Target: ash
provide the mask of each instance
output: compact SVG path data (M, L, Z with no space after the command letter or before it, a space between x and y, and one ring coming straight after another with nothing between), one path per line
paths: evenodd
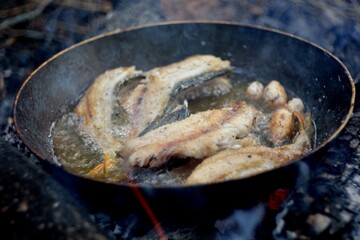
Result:
M298 35L329 50L341 59L349 69L358 87L360 76L360 5L357 1L313 0L268 1L262 0L249 1L205 0L194 0L190 1L172 0L127 1L123 0L27 1L18 0L0 2L0 125L2 139L14 146L41 170L40 162L24 145L15 132L12 122L12 105L16 94L23 80L40 64L59 51L75 43L97 34L116 29L163 21L204 19L233 21L271 27ZM227 216L216 217L203 223L179 224L173 219L160 222L169 239L237 239L359 239L360 233L360 118L359 97L358 95L354 114L344 131L319 158L317 166L303 164L304 171L297 188L293 189L279 212L267 209L265 202L251 210L235 209L233 213ZM120 218L104 212L88 209L96 224L106 235L108 239L158 239L156 233L149 223L147 219L134 213ZM247 219L252 219L253 227L248 229L244 228L244 221L238 216L248 214ZM260 218L251 218L256 215Z

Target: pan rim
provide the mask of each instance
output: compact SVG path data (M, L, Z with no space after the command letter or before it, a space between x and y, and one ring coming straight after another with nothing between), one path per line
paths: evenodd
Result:
M51 62L60 56L78 47L97 40L122 33L155 27L170 25L203 24L236 26L239 27L250 28L269 32L292 38L305 43L320 50L328 55L338 63L344 71L349 80L352 94L349 109L345 117L338 128L324 141L302 157L292 160L286 164L258 174L239 179L235 179L227 180L215 183L205 183L186 185L152 185L128 183L118 183L105 180L99 180L78 174L66 171L62 166L60 166L63 170L72 175L93 181L114 185L141 188L161 189L176 188L182 188L199 187L209 185L219 185L224 183L253 178L260 175L274 171L292 164L320 150L337 137L347 124L352 116L355 104L356 89L354 81L346 65L336 56L328 50L306 39L284 31L273 28L252 24L227 21L209 20L182 20L178 21L166 21L135 26L123 29L119 29L94 36L79 42L68 47L55 54L40 65L26 77L18 91L15 98L13 108L13 117L15 129L20 138L33 154L40 159L55 165L56 164L49 161L32 147L32 145L28 142L24 136L26 131L21 129L17 121L17 108L20 97L25 87L35 74Z

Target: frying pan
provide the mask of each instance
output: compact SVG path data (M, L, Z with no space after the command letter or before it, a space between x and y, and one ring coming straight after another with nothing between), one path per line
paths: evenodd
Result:
M17 95L14 108L14 119L17 132L28 148L41 159L46 169L56 178L96 206L107 206L113 211L135 208L138 202L135 194L140 192L150 206L164 212L168 205L172 210L201 211L216 210L220 204L232 208L234 204L250 205L256 199L261 199L274 190L284 187L290 187L295 184L299 169L304 167L304 163L316 164L317 154L325 149L324 147L339 134L351 116L355 99L355 87L351 76L344 64L329 52L307 41L286 33L262 27L223 22L203 22L180 22L156 24L108 33L92 38L66 49L45 62L26 79ZM179 61L193 54L211 54L231 61L232 65L246 72L250 77L269 81L273 79L279 80L287 90L292 91L307 104L317 128L317 135L314 149L302 159L296 159L287 165L252 177L213 184L206 184L191 186L150 186L112 183L94 180L67 172L53 159L50 135L53 123L64 114L72 110L84 92L98 75L107 70L115 67L136 65L140 69L145 70Z

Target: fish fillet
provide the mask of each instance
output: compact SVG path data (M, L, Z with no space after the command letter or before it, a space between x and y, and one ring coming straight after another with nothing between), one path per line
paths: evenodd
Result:
M131 139L126 143L121 155L128 160L131 165L143 167L158 167L172 157L185 158L190 157L199 159L210 156L225 148L235 140L247 136L252 130L253 122L258 112L252 106L248 106L244 101L239 103L234 103L231 107L227 107L220 109L210 110L194 114L187 118L158 128L145 134L144 136Z
M294 159L299 158L311 149L310 140L306 132L303 129L298 136L296 136L294 141L292 144L286 145L280 147L272 148L264 146L253 146L236 149L227 149L203 160L193 171L184 184L194 184L220 182L226 180L242 178L258 174L283 165Z
M104 152L112 155L119 149L129 130L127 124L113 124L114 118L114 107L116 106L118 97L115 90L128 80L141 74L141 72L136 70L135 67L121 67L115 69L109 70L97 77L94 82L87 91L84 96L76 107L74 112L83 118L86 131L95 139ZM126 123L126 119L124 119L123 123Z
M209 55L194 55L182 61L162 67L155 68L145 73L147 83L142 96L139 102L136 113L132 119L132 131L129 136L136 136L148 126L153 121L159 116L163 114L169 103L177 94L187 88L197 86L213 78L222 74L230 69L230 62L222 60L220 58Z

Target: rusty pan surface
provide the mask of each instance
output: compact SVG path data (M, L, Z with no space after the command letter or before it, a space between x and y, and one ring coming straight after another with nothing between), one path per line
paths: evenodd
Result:
M176 203L179 196L194 200L197 199L193 208L205 206L201 200L209 197L216 200L220 194L233 195L234 188L245 192L261 188L257 193L251 192L249 196L279 188L284 181L292 182L300 161L296 160L284 167L248 178L220 183L195 186L138 186L110 183L92 180L66 172L53 161L50 140L50 132L53 123L65 113L72 110L85 90L90 86L95 77L106 70L120 66L136 65L138 69L146 70L178 61L194 54L212 54L231 61L232 65L246 71L260 79L279 79L286 88L295 93L307 103L317 127L316 147L303 159L313 161L314 155L336 137L346 124L352 113L355 97L355 87L351 76L344 64L329 52L307 41L292 35L267 28L223 22L178 22L145 26L104 34L77 44L59 53L43 64L25 80L17 96L14 108L14 117L16 129L26 146L48 165L51 172L72 186L78 186L84 193L96 189L112 196L114 204L125 200L133 192L132 188L139 188L144 194L160 203L162 198Z

